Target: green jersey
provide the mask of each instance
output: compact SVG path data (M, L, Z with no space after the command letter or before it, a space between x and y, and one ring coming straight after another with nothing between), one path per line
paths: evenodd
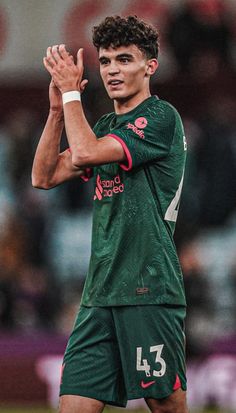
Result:
M182 123L179 114L172 105L152 95L131 111L122 115L111 113L102 117L95 126L94 131L98 139L107 135L118 140L123 147L128 161L123 164L116 163L103 165L93 168L94 188L94 208L91 258L82 298L82 306L107 306L153 304L186 305L182 274L173 239L173 234L177 217L179 202L183 181L184 167L186 155L186 145Z

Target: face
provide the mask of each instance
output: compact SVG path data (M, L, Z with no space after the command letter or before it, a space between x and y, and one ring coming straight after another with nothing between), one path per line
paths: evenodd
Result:
M100 48L99 52L100 72L104 85L110 98L117 100L127 100L133 97L138 96L148 89L149 89L149 69L151 61L156 61L156 59L147 59L136 45L132 45L128 46L122 46L116 49L109 47L108 49Z

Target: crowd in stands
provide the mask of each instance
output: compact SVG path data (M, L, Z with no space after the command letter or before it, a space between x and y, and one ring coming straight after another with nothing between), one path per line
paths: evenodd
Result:
M163 58L163 65L152 86L153 92L170 101L180 110L184 123L188 145L188 154L185 180L176 234L176 241L185 279L187 299L189 307L186 325L189 343L187 349L190 356L207 350L210 336L216 338L225 329L226 334L236 334L235 302L232 298L236 291L236 261L234 251L236 243L236 39L235 19L236 8L222 0L188 0L169 14L164 33L163 46L169 53L168 59ZM46 117L35 110L32 102L30 107L20 107L0 116L0 330L25 332L41 330L69 333L78 306L89 257L90 225L92 206L92 184L85 185L82 181L70 182L50 191L37 190L31 186L31 168L35 150ZM84 103L89 113L89 119L93 125L100 115L113 109L99 86L93 79L90 71L90 85L84 95ZM186 97L186 90L195 90L196 84L204 100L189 93ZM204 90L209 91L209 83L214 89L204 97ZM66 140L64 136L62 147L66 147ZM98 89L95 95L93 85Z

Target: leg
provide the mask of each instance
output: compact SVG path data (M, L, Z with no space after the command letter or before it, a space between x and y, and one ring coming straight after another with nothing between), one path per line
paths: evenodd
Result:
M104 407L104 403L100 401L93 399L85 397L80 396L68 395L60 396L59 413L100 413L103 411Z
M149 398L145 400L152 413L188 413L188 411L186 401L186 393L181 389L177 389L179 390L174 391L169 397L161 399L153 399Z
M72 333L69 340L64 357L60 390L61 401L60 404L60 413L101 413L105 404L112 404L120 406L125 406L127 402L127 398L124 385L123 373L121 367L119 350L114 330L112 315L110 308L81 307Z

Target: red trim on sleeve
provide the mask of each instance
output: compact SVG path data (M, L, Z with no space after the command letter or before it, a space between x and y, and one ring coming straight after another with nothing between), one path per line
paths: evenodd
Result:
M91 179L92 173L92 169L90 168L86 168L83 175L80 176L81 179L85 182L89 181L90 177Z
M120 166L123 170L128 171L132 169L132 158L129 150L127 146L123 140L119 137L117 135L111 134L106 135L109 136L117 140L122 146L126 156L127 157L128 165L126 165L122 163L120 163Z

